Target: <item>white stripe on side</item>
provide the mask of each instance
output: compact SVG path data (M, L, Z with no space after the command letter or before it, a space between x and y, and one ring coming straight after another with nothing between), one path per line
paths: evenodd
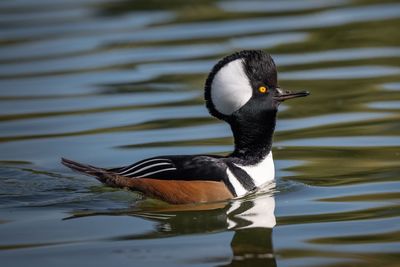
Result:
M150 165L149 165L145 167L144 167L132 172L127 173L123 174L128 176L133 175L134 175L141 172L154 167L166 165L171 166L173 166L172 163L158 163Z
M226 171L228 176L229 181L233 187L238 198L239 197L244 195L248 192L247 191L241 184L236 177L230 170L228 167Z
M146 173L142 175L135 177L136 178L142 178L149 177L154 174L162 172L176 170L176 168L167 168L165 169L164 169L148 173Z
M144 161L129 168L123 171L118 173L118 174L122 175L138 167L151 162L158 161L170 162L170 160L168 159L162 159L158 158L156 159L152 159Z

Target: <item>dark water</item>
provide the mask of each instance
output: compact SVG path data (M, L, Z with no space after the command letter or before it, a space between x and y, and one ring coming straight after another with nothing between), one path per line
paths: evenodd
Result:
M157 1L57 0L5 0L0 2L0 266L369 266L400 266L400 3L396 1L342 0L266 1ZM273 150L276 164L276 183L255 195L223 203L182 206L167 206L151 200L143 201L139 195L127 191L111 189L88 177L73 173L58 163L61 156L101 166L114 166L161 154L227 153L232 149L231 133L226 125L210 117L203 105L202 88L207 72L219 57L241 49L263 49L272 53L279 67L281 87L295 89L307 89L313 94L308 98L295 100L282 106Z

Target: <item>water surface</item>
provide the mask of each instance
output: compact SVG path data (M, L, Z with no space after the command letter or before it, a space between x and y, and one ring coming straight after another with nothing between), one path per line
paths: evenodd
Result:
M265 1L162 1L60 0L14 1L0 1L0 261L2 266L325 266L397 266L400 259L400 32L400 4L396 1L347 0ZM208 71L220 57L241 49L264 49L272 54L278 66L281 87L295 90L308 89L312 96L287 102L281 107L273 151L276 165L276 181L260 192L241 199L224 202L184 206L171 206L152 200L145 200L136 193L108 188L91 178L74 173L59 164L62 156L100 166L118 166L161 154L228 153L232 148L231 134L227 125L209 116L203 104L203 84Z

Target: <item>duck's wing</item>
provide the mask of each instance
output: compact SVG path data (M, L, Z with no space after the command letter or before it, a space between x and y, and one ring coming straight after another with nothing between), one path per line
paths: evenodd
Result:
M159 157L153 158L143 160L126 166L115 168L107 169L107 171L112 172L119 175L132 178L152 178L167 177L171 177L171 178L175 177L177 172L177 168L174 163L170 158L166 157Z
M144 178L168 180L191 180L214 181L222 181L226 179L226 163L221 157L206 155L185 155L183 156L164 156L151 158L140 161L130 165L118 168L106 169L108 171L127 177L136 178Z
M67 159L62 158L62 164L74 170L89 175L94 176L100 181L110 186L129 189L140 192L147 196L157 198L170 203L177 204L218 201L232 198L234 195L225 184L220 160L207 156L172 156L170 157L161 157L144 160L134 164L123 167L110 169L99 168L94 166L83 164Z

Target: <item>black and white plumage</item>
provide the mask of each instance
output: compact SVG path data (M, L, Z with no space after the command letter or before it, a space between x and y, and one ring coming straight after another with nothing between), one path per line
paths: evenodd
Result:
M231 127L234 136L235 148L231 154L225 157L210 155L178 155L162 156L146 159L124 167L107 169L90 166L63 159L63 163L70 168L95 176L101 181L116 187L127 187L141 192L152 197L156 197L171 203L184 203L202 201L214 201L232 197L242 196L253 190L274 179L274 166L271 149L278 107L281 102L287 99L309 95L305 91L294 93L280 89L278 85L276 65L270 55L261 51L242 51L225 57L214 66L205 82L205 97L206 105L211 115L228 123ZM189 196L197 193L202 197Z

